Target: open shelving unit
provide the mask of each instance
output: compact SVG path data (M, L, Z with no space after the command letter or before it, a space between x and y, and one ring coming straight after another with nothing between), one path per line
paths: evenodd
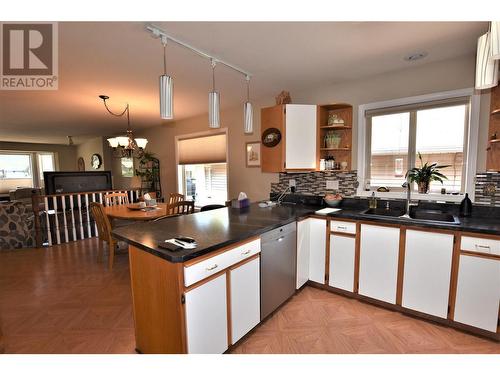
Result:
M500 86L497 86L491 90L491 98L490 107L491 109L489 121L488 141L487 148L487 156L486 169L489 171L500 171Z
M319 159L325 159L331 155L337 162L347 162L347 171L352 169L352 117L353 110L352 105L345 103L336 103L334 104L319 105L318 108L318 160L317 164L319 167ZM329 132L334 132L339 135L341 139L338 147L335 148L327 147L325 143L325 138ZM329 125L328 120L331 115L335 115L339 118L343 120L343 124L337 124Z

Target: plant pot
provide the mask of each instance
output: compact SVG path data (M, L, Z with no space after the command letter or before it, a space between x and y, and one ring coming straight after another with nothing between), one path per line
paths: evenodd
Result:
M427 194L429 190L429 181L422 181L418 183L418 193L423 194Z

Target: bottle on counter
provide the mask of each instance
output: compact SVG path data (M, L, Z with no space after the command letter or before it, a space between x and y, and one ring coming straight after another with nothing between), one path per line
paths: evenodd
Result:
M368 199L369 203L369 208L372 209L376 209L377 207L377 199L375 195L375 192L372 192L372 194L370 198Z
M465 196L461 202L460 205L459 215L462 217L467 217L471 216L472 210L472 203L469 197L468 198L468 193L466 193Z

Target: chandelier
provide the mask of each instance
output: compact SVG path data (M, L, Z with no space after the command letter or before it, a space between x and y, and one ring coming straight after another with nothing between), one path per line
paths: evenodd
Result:
M128 102L125 108L121 113L113 113L108 107L106 102L109 98L109 96L103 95L99 95L99 98L103 100L104 105L107 111L112 115L118 117L127 116L127 126L126 135L107 139L110 145L113 149L114 156L121 158L121 157L125 157L132 158L130 157L141 158L144 154L144 150L148 142L148 140L144 138L134 138L130 124L129 107Z

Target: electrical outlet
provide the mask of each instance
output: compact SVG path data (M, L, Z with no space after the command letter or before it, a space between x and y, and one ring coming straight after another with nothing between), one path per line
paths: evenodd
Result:
M296 180L294 179L290 179L289 182L289 187L295 187L296 185Z
M329 190L338 190L339 188L339 181L337 180L326 180L326 189Z

